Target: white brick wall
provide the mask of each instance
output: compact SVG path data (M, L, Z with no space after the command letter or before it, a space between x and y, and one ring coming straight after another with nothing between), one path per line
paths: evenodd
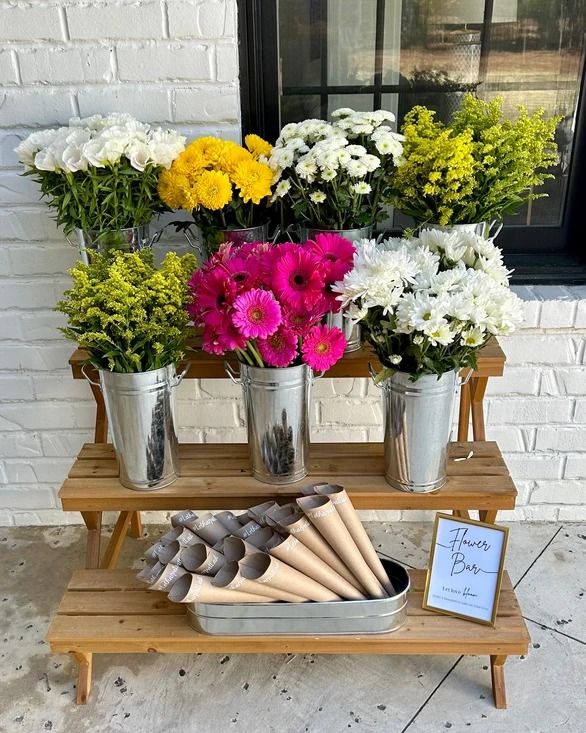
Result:
M148 0L89 2L62 0L32 3L21 0L0 0L0 77L3 87L0 103L0 524L70 523L79 517L60 513L56 492L82 442L92 439L94 408L88 384L72 381L66 363L72 348L56 331L63 319L51 310L67 282L66 270L76 258L52 222L31 181L21 178L13 149L32 128L64 123L70 115L127 111L150 122L172 123L187 135L218 134L234 139L239 138L238 61L236 38L236 0ZM526 303L526 329L502 343L509 359L505 378L491 380L486 401L488 438L498 440L519 486L519 509L504 516L519 519L586 519L586 288L521 288ZM380 393L366 380L349 380L320 380L314 391L314 441L381 440ZM246 440L239 389L227 381L184 382L179 391L180 440L200 442Z

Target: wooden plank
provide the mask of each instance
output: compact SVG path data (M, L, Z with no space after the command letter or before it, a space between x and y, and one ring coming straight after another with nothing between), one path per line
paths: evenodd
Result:
M200 351L201 339L197 336L191 340L190 347L195 350L189 354L188 360L190 365L185 378L192 379L226 378L224 367L225 357L217 357ZM375 370L380 369L380 363L369 347L364 347L359 350L346 355L330 370L326 374L326 378L346 378L369 377L368 366L371 362ZM496 339L491 338L483 348L478 352L476 375L481 377L500 376L504 373L505 355ZM83 379L81 367L87 359L87 353L81 349L77 349L72 355L69 360L74 378ZM94 369L89 366L86 370L89 376L94 379L96 375Z
M404 654L473 654L502 655L527 653L529 636L522 617L501 617L493 629L446 616L411 616L403 628L393 633L372 635L310 636L216 636L198 633L189 626L186 615L59 616L54 619L47 637L54 652L139 652L192 653L199 652L220 653L224 652L237 653Z
M134 591L104 590L98 591L70 591L66 592L57 611L58 615L84 615L88 616L129 615L143 615L147 614L164 615L180 615L185 614L185 607L181 604L171 602L163 592L149 591L143 583L142 589Z

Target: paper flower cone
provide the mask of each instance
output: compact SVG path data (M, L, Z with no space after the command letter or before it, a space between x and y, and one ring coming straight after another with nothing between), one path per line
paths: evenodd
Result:
M292 535L308 548L347 581L363 594L366 590L345 565L332 548L312 525L304 515L293 514L279 521L279 526L286 532Z
M179 524L177 527L171 530L161 538L160 543L166 546L177 540L182 546L188 546L201 541L201 539L189 529L185 526Z
M328 497L315 495L300 498L296 501L307 517L363 586L370 598L380 598L386 596L386 592L364 559L332 502Z
M241 524L233 513L229 511L224 511L216 514L215 516L221 523L227 529L231 532L237 531L241 526Z
M270 555L280 560L329 589L344 599L355 600L362 600L366 597L291 534L285 538L279 537L274 537L267 550Z
M314 486L316 494L329 497L349 532L367 564L388 594L392 596L396 594L391 582L353 505L346 491L342 486L330 484L323 484Z
M257 548L260 549L264 548L265 544L271 540L275 533L271 527L262 527L261 529L255 532L249 536L247 542Z
M275 507L278 507L278 504L274 501L268 501L249 508L247 512L250 519L255 521L260 524L264 526L266 524L265 519L265 513Z
M188 571L206 575L213 575L225 564L225 559L223 555L202 542L184 549L181 555L181 563Z
M168 589L180 578L187 573L186 569L178 565L169 564L164 566L164 568L160 575L157 577L149 587L152 590L160 590L164 591Z
M137 579L150 585L158 578L164 569L164 565L158 561L153 564L149 564L144 567L136 576Z
M176 514L171 517L171 523L173 527L184 526L186 522L193 521L197 519L197 514L191 510L186 510Z
M223 588L213 585L211 578L201 575L187 573L174 584L168 595L169 599L174 602L229 603L237 603L254 602L258 603L273 602L273 598Z
M339 596L313 579L301 573L288 565L265 553L256 553L245 557L240 562L240 571L243 577L275 588L293 593L305 600L324 601L342 600Z
M182 545L176 540L162 547L159 553L159 560L163 565L169 564L182 565L181 558L182 551L185 549L185 545Z
M256 521L250 520L238 530L231 533L233 537L234 536L247 541L251 542L252 535L262 529L262 526L258 523Z
M158 559L158 554L162 549L166 545L160 541L159 541L147 549L144 553L144 557L148 560L154 560Z
M208 512L201 515L196 519L187 523L186 526L211 546L231 533L220 521L217 517Z
M258 548L242 539L230 536L224 539L222 551L227 562L239 561L246 555L258 552Z
M243 512L242 514L236 515L235 514L236 518L242 526L246 524L250 521L250 516L249 518L248 512Z
M269 519L277 523L280 518L288 516L292 513L298 512L299 510L295 502L290 502L281 506L275 503L273 507L267 510L264 515L265 521L269 524Z
M304 602L303 598L287 591L280 589L245 578L241 573L237 562L231 562L226 564L218 572L214 579L213 584L219 587L223 587L244 592L263 595L267 596L275 600L289 602Z

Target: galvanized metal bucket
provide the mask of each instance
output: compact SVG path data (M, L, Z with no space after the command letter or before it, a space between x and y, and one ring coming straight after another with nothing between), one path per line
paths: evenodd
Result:
M312 370L306 364L283 368L263 368L240 364L239 376L227 362L225 366L228 375L234 382L242 385L251 465L253 476L261 482L275 484L289 484L300 480L308 474L310 431L309 402L313 375Z
M103 255L113 251L130 252L151 248L161 234L157 232L152 238L150 235L149 224L142 226L110 231L87 231L80 229L75 229L77 243L69 242L78 248L81 260L86 264L90 262L92 252L98 252Z
M330 327L337 327L342 330L346 339L347 343L344 353L350 353L360 349L361 345L361 329L359 324L353 324L350 320L345 317L343 312L337 313L328 313L326 317L326 324ZM338 230L333 229L327 230L312 228L300 228L300 241L305 242L312 239L319 234L337 234L353 242L363 239L371 239L373 231L373 225L361 228Z
M103 394L113 442L119 461L120 472L119 481L128 488L147 491L161 488L174 482L178 474L178 445L174 417L174 389L180 382L185 372L178 376L173 364L159 369L137 373L117 373L98 369L100 387Z
M488 222L484 222L448 225L444 226L436 224L427 224L421 225L420 229L433 229L448 232L454 231L459 232L472 233L491 241L495 240L503 227L503 223L496 220Z
M217 251L221 245L229 242L235 244L241 244L260 241L265 242L274 241L278 235L278 231L269 237L269 223L264 223L257 226L245 228L216 230L213 235L204 238L200 230L195 234L189 229L184 229L183 233L190 247L196 250L198 256L202 262L206 262L210 255Z
M349 600L299 603L284 602L262 603L227 603L221 604L191 603L186 606L190 625L200 633L240 635L297 634L312 635L389 633L402 627L407 619L407 596L410 589L410 580L407 570L393 560L380 559L397 593L394 597L380 599L353 601Z
M394 488L411 493L426 493L436 491L447 482L447 450L451 432L455 399L460 383L457 372L452 370L438 377L434 375L423 375L414 382L408 373L397 372L377 385L382 389L383 396L385 479Z

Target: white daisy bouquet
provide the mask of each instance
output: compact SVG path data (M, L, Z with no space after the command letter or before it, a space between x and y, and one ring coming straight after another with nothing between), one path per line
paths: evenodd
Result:
M394 120L394 115L387 111L359 112L347 108L334 111L332 123L313 119L288 124L283 128L268 160L278 179L273 200L282 200L284 210L290 210L295 223L321 229L339 230L357 228L370 225L385 217L384 208L391 192L391 180L396 167L402 160L402 136L394 132L390 125Z
M25 175L32 176L40 185L42 196L55 213L56 224L63 226L66 235L76 228L88 231L113 231L148 224L156 213L167 209L157 194L157 184L160 173L168 167L184 148L185 138L172 130L151 127L138 121L128 114L112 114L108 116L95 115L84 119L72 118L66 127L34 132L17 147L16 151L25 167Z
M511 334L523 320L523 303L509 288L509 272L503 264L501 252L493 243L473 234L424 230L417 239L389 239L378 245L374 240L363 240L357 244L354 267L335 287L343 306L348 306L348 317L362 325L363 338L371 344L384 368L376 378L381 381L395 371L406 372L416 378L425 374L442 374L451 370L476 366L476 353L491 335Z

